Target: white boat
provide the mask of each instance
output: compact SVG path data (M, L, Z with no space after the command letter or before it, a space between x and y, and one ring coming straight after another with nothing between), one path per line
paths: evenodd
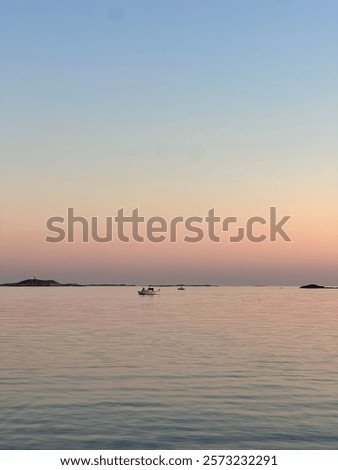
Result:
M180 286L180 288L179 286L177 290L183 291L186 289L182 286Z
M154 295L158 295L160 291L160 289L156 290L152 287L148 287L146 290L144 287L142 289L138 291L138 294L141 295L149 295L153 296Z

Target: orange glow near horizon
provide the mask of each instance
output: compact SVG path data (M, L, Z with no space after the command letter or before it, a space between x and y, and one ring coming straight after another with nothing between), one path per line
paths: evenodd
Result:
M205 239L198 243L187 243L182 241L184 233L181 227L178 231L178 243L171 243L167 241L158 244L147 241L143 243L114 241L106 243L89 242L61 243L54 244L45 242L47 231L40 213L34 215L35 223L28 223L32 218L32 214L24 216L20 231L15 217L2 233L1 263L2 267L2 282L14 281L35 275L40 278L55 278L63 282L162 283L180 283L253 284L298 284L309 281L333 284L338 272L335 259L336 247L336 222L327 211L316 215L303 212L293 215L287 226L292 242L286 241L253 243L246 240L239 243L228 243L228 237L223 235L221 243L215 243ZM278 215L288 215L285 211L278 209ZM215 215L230 216L217 210ZM204 223L204 232L208 231ZM77 210L77 214L84 214Z

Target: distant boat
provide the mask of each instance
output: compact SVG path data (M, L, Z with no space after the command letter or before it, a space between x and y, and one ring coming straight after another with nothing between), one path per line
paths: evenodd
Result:
M156 290L152 287L148 287L146 290L144 287L142 289L138 291L138 294L141 295L149 295L153 296L154 295L158 295L160 291L160 289Z
M183 291L186 289L182 286L180 286L180 288L179 286L177 290Z

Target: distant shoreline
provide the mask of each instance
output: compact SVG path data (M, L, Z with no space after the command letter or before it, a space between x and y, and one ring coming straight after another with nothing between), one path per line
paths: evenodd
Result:
M0 284L0 287L137 287L138 284L112 283L91 283L87 284L69 283L60 283L54 280L43 280L34 278L12 283L6 283ZM180 286L189 287L219 287L218 285L208 284L151 284L152 286L157 287L182 287Z
M137 284L115 283L88 283L84 284L74 283L60 283L54 280L43 280L34 278L17 282L5 283L0 284L0 287L137 287L143 285L149 285L160 288L172 287L176 288L181 287L281 287L292 287L304 289L338 289L338 286L325 286L314 284L309 284L301 286L290 285L286 286L255 285L229 285L207 284L185 284L181 283L173 284Z

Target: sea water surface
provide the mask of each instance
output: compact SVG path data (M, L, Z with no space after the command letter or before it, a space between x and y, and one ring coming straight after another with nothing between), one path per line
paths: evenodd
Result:
M4 288L0 289L0 449L338 449L338 290L302 290L290 287L191 287L182 292L172 288L162 288L160 296L142 297L137 295L137 288L130 287Z

